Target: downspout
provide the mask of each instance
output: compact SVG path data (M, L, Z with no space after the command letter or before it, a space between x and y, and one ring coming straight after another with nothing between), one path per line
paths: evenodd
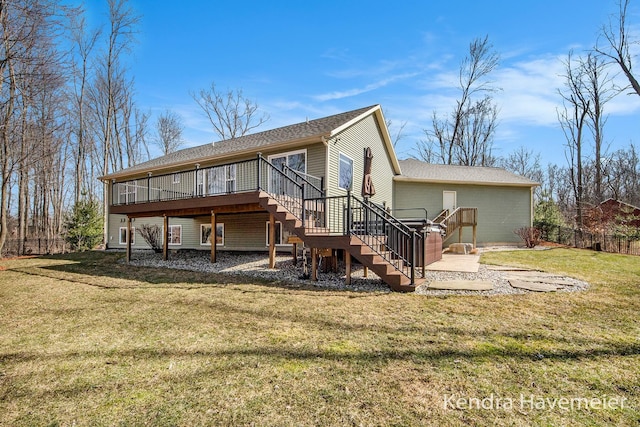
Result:
M330 145L328 139L324 136L322 136L321 139L326 148L325 169L325 175L324 186L323 190L326 196L329 196L328 191L329 175L330 167L329 169L330 155Z
M104 211L103 218L103 230L104 250L108 249L109 240L109 236L108 232L109 228L109 207L112 189L110 180L106 179L103 181L104 185L104 203L103 207Z
M532 185L530 188L530 227L533 227L534 217L535 213L534 200L534 188Z

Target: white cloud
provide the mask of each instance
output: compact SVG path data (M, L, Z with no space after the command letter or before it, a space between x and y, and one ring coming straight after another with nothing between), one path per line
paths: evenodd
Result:
M355 96L381 88L386 86L393 82L414 77L417 73L408 73L391 76L359 88L355 88L339 91L334 91L314 96L313 98L318 101L325 101L341 99Z

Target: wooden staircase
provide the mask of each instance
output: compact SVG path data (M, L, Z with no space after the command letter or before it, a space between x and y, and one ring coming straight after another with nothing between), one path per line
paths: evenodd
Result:
M459 207L450 213L446 210L441 212L433 222L443 225L446 232L443 238L443 243L448 240L458 231L459 241L460 243L462 239L462 233L463 227L473 227L473 246L476 247L477 208L469 208Z
M358 235L359 234L340 235L332 234L329 230L316 227L310 228L304 227L302 219L304 212L302 203L285 196L277 196L261 190L259 196L259 204L279 221L291 232L304 241L307 246L314 248L323 248L342 249L348 252L353 257L376 274L395 291L408 292L414 291L416 286L425 279L414 279L413 285L411 278L402 272L403 261L398 259L389 261L392 257L386 251L386 236Z

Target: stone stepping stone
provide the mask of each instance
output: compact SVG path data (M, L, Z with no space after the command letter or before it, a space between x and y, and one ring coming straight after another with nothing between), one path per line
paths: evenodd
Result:
M447 281L434 281L430 283L427 287L427 289L447 290L458 290L481 291L491 290L494 289L494 285L490 281L474 280L449 280Z
M551 292L556 291L560 288L555 285L547 283L527 281L523 280L513 280L509 280L510 285L515 288L538 292Z
M552 278L556 278L560 277L556 274L548 273L540 271L530 270L521 270L519 271L511 271L510 274L514 276L517 276L522 278L529 277L538 277Z
M556 274L543 272L539 271L514 271L509 273L507 280L511 279L536 282L540 282L563 286L575 286L575 283L571 281L564 277L560 276Z
M548 276L525 276L513 277L509 276L505 278L509 281L513 280L520 281L534 282L545 283L562 286L574 286L577 284L571 281L555 276L550 277Z

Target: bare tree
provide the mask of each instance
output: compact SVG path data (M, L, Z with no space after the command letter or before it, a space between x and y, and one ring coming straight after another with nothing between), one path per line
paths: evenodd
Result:
M525 146L521 146L499 161L500 166L505 169L538 183L542 184L544 179L544 174L540 162L540 153L536 153L532 150L528 150ZM535 192L537 200L541 200L542 193L543 191L541 186L536 188Z
M475 39L469 44L469 52L462 62L459 71L458 81L460 94L455 107L448 117L440 119L435 111L433 114L430 129L424 129L427 140L419 143L417 148L418 154L423 160L431 162L435 161L446 164L485 165L492 162L491 147L497 123L497 109L490 94L497 89L487 77L497 68L499 61L499 56L494 50L487 36ZM476 99L477 95L482 95L480 99Z
M407 124L407 121L403 121L400 125L397 131L396 131L391 135L391 139L394 149L400 141L401 140L405 137L404 132L404 130ZM386 124L387 128L391 134L391 129L393 128L393 124L392 120L388 119L386 119Z
M173 111L166 110L158 116L156 123L156 141L165 156L166 155L175 151L179 148L182 143L182 134L184 127L181 117Z
M221 140L231 139L246 135L266 122L269 118L268 114L264 113L260 114L259 108L258 104L244 97L242 90L228 90L225 92L218 91L213 81L208 89L202 89L196 93L190 93L195 102L200 106L213 126L213 130Z
M565 81L564 88L558 91L563 100L563 107L557 111L558 119L566 139L566 155L570 166L571 178L577 215L576 219L578 227L583 227L583 218L582 211L584 202L583 171L584 132L590 108L590 101L586 93L584 85L585 75L585 70L582 62L573 59L571 52L565 62Z
M606 158L607 164L605 178L605 196L620 200L635 206L640 206L640 154L634 144L630 144L628 148L623 148L616 151Z
M60 104L62 96L61 88L64 83L62 73L64 66L55 43L61 19L70 9L48 0L19 1L5 0L0 2L0 169L2 181L0 188L0 252L9 233L7 228L11 195L11 182L18 182L18 233L20 245L26 236L29 199L32 190L35 200L37 188L31 184L44 174L49 172L47 162L60 148L61 114L64 110ZM58 187L58 179L48 182L48 189ZM51 231L51 223L46 223L45 231ZM47 213L53 208L50 204L46 204ZM11 178L16 173L17 179ZM42 197L44 190L39 190Z
M88 193L88 198L92 197L92 190L94 183L94 176L87 176L87 163L92 144L87 111L88 106L86 93L89 82L90 63L91 55L100 35L100 30L89 30L82 12L72 15L70 35L74 48L75 57L72 64L73 74L73 81L71 95L70 113L75 119L75 125L71 132L75 145L73 155L75 168L74 173L74 189L75 201L79 201L83 193Z
M607 64L596 55L590 52L581 62L580 66L583 70L584 74L584 83L583 88L585 95L590 102L588 112L588 125L593 138L594 150L594 167L595 171L594 178L594 203L599 203L603 201L603 192L602 188L603 174L602 156L606 153L606 149L604 137L604 127L606 123L605 105L620 92L614 83L612 78L607 71Z
M483 99L475 101L469 108L462 117L462 125L457 148L455 151L455 163L468 166L493 166L496 161L492 154L493 138L497 124L497 109L490 96L485 96Z
M98 62L97 73L92 91L92 106L96 121L99 125L98 134L101 145L100 161L102 166L101 174L106 175L111 171L124 167L124 154L122 140L122 133L127 125L119 122L118 109L128 101L122 97L129 83L122 62L122 55L128 51L134 42L140 18L130 6L128 0L108 0L109 10L109 27L106 48ZM103 214L106 225L108 206L107 184L103 183ZM102 237L107 241L107 229Z
M600 38L594 50L619 66L622 71L629 81L629 87L638 95L640 95L640 83L634 75L633 71L634 57L632 51L632 46L640 44L640 40L635 40L631 38L631 33L627 19L630 0L620 0L618 3L618 14L610 18L608 24L602 26L600 32Z

